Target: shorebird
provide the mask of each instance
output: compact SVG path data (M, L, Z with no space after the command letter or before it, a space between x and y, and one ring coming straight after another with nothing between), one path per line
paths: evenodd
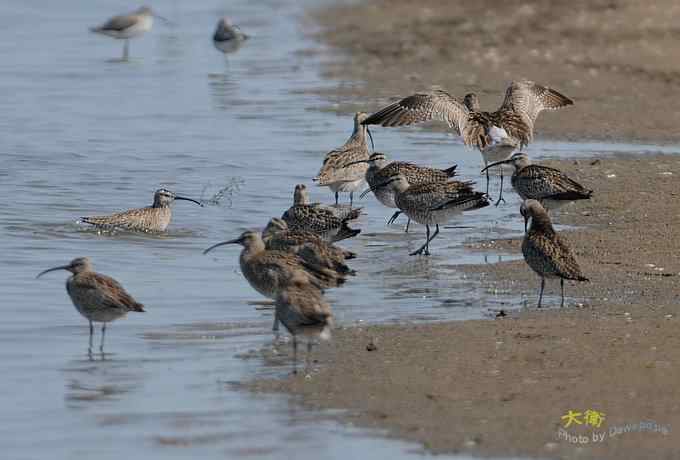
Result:
M286 222L278 218L272 218L261 234L268 250L279 250L294 253L308 262L332 269L340 273L356 274L345 264L345 260L355 258L357 254L345 250L325 241L312 232L302 231L293 231L289 230Z
M149 31L153 25L153 19L157 18L167 23L168 20L156 14L148 6L144 6L129 14L115 16L111 18L105 23L99 26L90 28L90 31L118 39L125 39L122 59L127 61L129 54L129 39L140 36Z
M89 353L92 354L94 328L93 322L102 322L102 334L100 346L100 353L104 351L106 324L123 317L129 312L144 312L144 305L135 301L116 280L110 277L94 272L90 259L86 257L80 257L72 260L69 264L48 269L38 274L36 279L47 273L58 270L66 270L72 273L66 283L66 289L77 311L89 321Z
M523 200L533 199L539 201L547 211L555 209L564 204L577 200L591 199L592 192L557 169L539 165L533 164L525 153L519 152L512 155L509 159L490 164L483 170L502 164L510 164L515 167L511 178L511 182L514 189Z
M378 186L390 186L395 194L395 205L410 218L416 222L426 226L426 243L410 255L424 254L429 255L429 243L439 234L439 225L448 222L453 216L465 211L483 208L489 205L486 194L474 191L471 187L472 183L455 181L410 185L404 173L397 173ZM430 236L430 225L435 225L435 232ZM368 189L363 193L362 197L372 190Z
M561 290L561 306L564 306L564 280L589 281L582 273L572 251L565 241L555 232L548 213L538 201L531 199L523 202L520 208L520 212L524 218L526 227L528 221L531 221L529 229L523 238L522 249L524 258L531 269L541 277L541 285L538 303L538 307L541 307L546 278L560 278Z
M194 199L176 195L172 192L165 189L158 189L154 194L154 200L152 205L144 208L134 209L106 216L102 216L80 217L82 222L107 230L121 229L129 231L150 232L161 232L165 231L170 222L172 214L171 207L174 200L180 200L191 201L203 207L202 203Z
M410 185L439 182L445 182L450 178L455 176L457 165L451 167L446 169L441 169L419 166L412 163L397 161L389 162L385 154L379 152L375 152L370 156L368 160L362 160L359 162L367 162L369 166L366 172L366 181L377 199L385 206L391 208L397 208L395 201L395 192L390 186L380 186L392 176L399 173L403 174ZM388 221L387 225L392 224L401 213L398 209ZM405 230L407 233L410 225L410 219L409 217Z
M385 107L363 121L365 125L377 124L388 127L408 125L433 120L444 121L457 134L462 136L465 145L476 147L481 153L486 164L508 158L515 149L524 147L532 141L534 124L539 113L543 110L552 110L574 104L571 99L552 89L526 80L512 82L506 90L504 101L496 112L481 112L476 94L468 93L462 102L443 90L437 90L427 93L417 93ZM502 184L498 204L502 200ZM487 171L487 195L489 178Z
M352 207L345 205L329 205L317 202L312 202L306 185L302 184L297 184L294 189L294 194L293 205L309 205L330 211L334 216L340 219L354 219L358 217L360 212L363 208L353 209Z
M306 189L304 185L298 184L295 189L294 198L294 205L283 214L282 218L291 230L300 231L308 231L316 234L328 242L334 242L353 237L359 234L362 231L358 229L353 229L348 226L348 222L359 217L362 208L352 209L344 215L342 208L334 208L330 209L326 206L314 204L309 204L305 193Z
M237 238L216 244L203 251L204 255L221 245L238 244L243 247L239 258L240 268L245 278L254 289L264 296L274 300L278 297L282 290L290 285L293 279L303 280L320 290L340 286L345 282L345 275L336 271L310 263L302 258L286 251L267 250L260 233L253 231L245 231ZM278 320L275 316L273 330L278 332Z
M224 53L230 53L238 50L244 41L249 38L247 35L242 32L238 26L231 24L227 17L225 17L220 19L213 35L213 42L215 47Z
M331 336L332 316L330 306L323 297L322 292L314 286L302 279L293 279L289 285L279 293L275 301L276 316L293 337L293 347L294 373L297 373L297 352L298 336L304 337L307 342L307 353L305 361L305 374L308 370L313 342L318 339L329 340Z
M343 146L327 153L322 166L317 176L313 179L320 186L328 186L335 194L335 204L338 205L339 192L350 192L350 208L353 203L353 193L362 187L365 179L365 172L368 165L356 163L351 166L347 164L370 158L366 135L371 136L367 128L362 122L369 116L365 113L357 112L354 117L354 126L353 133Z

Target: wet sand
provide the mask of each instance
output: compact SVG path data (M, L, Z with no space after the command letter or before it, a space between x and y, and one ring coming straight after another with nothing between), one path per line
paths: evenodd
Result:
M590 202L571 205L555 213L555 223L579 227L564 233L591 283L567 283L568 307L559 309L559 282L548 283L546 309L535 310L539 281L522 260L491 265L457 267L483 288L512 298L523 297L530 307L502 318L429 325L380 326L336 330L332 343L321 346L315 355L320 365L310 378L299 377L252 382L253 391L293 393L308 407L348 410L344 419L364 426L386 428L391 435L417 441L431 452L569 459L680 458L680 443L675 439L680 425L678 302L680 267L680 216L678 212L680 157L665 155L629 155L544 163L563 170L597 192ZM503 83L520 76L547 83L576 99L576 107L554 113L537 123L538 137L582 138L678 142L680 115L675 109L680 93L680 60L671 58L679 49L670 44L678 35L672 24L679 6L666 1L639 6L631 2L545 2L527 7L511 0L501 7L486 0L463 5L431 0L417 2L377 0L357 6L341 6L314 13L325 29L320 37L346 54L327 69L331 77L352 76L372 83L339 89L332 94L339 100L362 100L370 95L377 108L391 97L438 83L458 95L470 90L481 91L483 106L493 107L501 100ZM605 414L601 427L574 425L565 429L561 417L570 411L585 412L588 408ZM472 242L470 250L520 253L520 239ZM341 103L337 109L351 111L358 107ZM593 442L593 432L605 434L601 441ZM625 426L637 432L619 433L616 428Z

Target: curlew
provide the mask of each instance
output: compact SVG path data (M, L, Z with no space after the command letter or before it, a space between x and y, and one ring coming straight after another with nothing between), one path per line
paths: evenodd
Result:
M119 229L128 231L147 232L164 232L169 224L172 216L171 205L176 200L180 200L191 201L203 207L202 203L194 199L176 195L172 192L165 189L158 189L154 194L154 200L152 205L144 208L134 209L106 216L101 216L81 217L80 221L89 224L105 230L112 230Z
M244 41L250 37L242 32L238 26L231 24L228 18L224 17L219 20L215 31L213 35L213 43L216 49L225 53L230 53L238 50Z
M295 188L293 206L283 213L282 218L291 230L300 231L308 231L316 234L328 242L334 242L353 237L359 234L362 230L349 228L348 222L359 217L362 208L345 210L341 207L333 208L328 206L310 203L306 193L306 187L299 183Z
M350 193L350 208L353 203L353 194L363 186L367 165L362 163L356 163L351 166L347 164L370 158L366 135L370 136L367 126L361 123L369 116L365 113L357 112L354 117L354 126L353 133L343 146L327 153L322 166L317 176L313 179L320 186L328 186L335 194L335 204L338 205L339 192Z
M47 273L58 270L65 270L72 273L66 283L66 289L77 311L89 321L89 345L88 352L92 354L94 328L93 322L102 322L102 332L100 350L103 354L106 328L106 324L123 317L129 312L144 312L144 306L133 299L117 281L110 277L94 272L90 259L86 257L80 257L72 260L69 264L48 269L37 275L36 279Z
M461 137L465 145L476 147L481 153L486 164L508 158L514 150L528 145L533 139L534 124L540 111L557 109L573 104L572 100L552 89L526 80L512 82L506 90L504 101L496 112L481 112L476 94L470 92L461 102L445 91L437 90L427 93L417 93L387 106L373 114L361 123L368 125L376 124L388 127L408 125L433 120L443 121ZM502 183L498 203L502 200ZM489 176L487 171L487 195L488 193ZM501 170L501 182L504 177Z
M521 213L525 220L525 227L530 220L529 228L523 239L522 248L524 259L532 270L541 277L541 285L538 303L538 307L541 307L546 278L559 278L561 286L561 306L564 306L564 280L587 281L589 280L583 275L571 249L567 244L554 230L548 213L538 201L530 199L523 202L520 208Z
M221 245L238 244L243 247L239 259L241 271L246 279L253 288L265 297L275 300L284 288L290 285L292 279L303 279L308 283L320 290L340 286L345 282L346 275L310 262L292 253L276 250L267 250L260 233L253 231L245 231L237 238L216 244L203 251L204 255ZM278 332L278 320L275 316L273 330Z
M428 167L419 166L412 163L397 161L389 162L385 154L379 152L375 152L370 156L368 160L360 160L368 163L369 167L366 172L366 180L369 186L380 203L389 208L397 208L395 201L395 192L390 186L380 186L394 175L400 173L404 175L410 185L438 182L445 182L450 178L455 176L457 165L451 167L446 169L439 169ZM387 225L392 224L401 213L398 209L388 221ZM410 221L409 217L405 231L408 232Z
M293 347L294 373L297 373L297 355L298 337L302 336L307 342L307 353L305 361L305 374L308 370L313 342L319 339L328 341L331 337L332 317L330 306L324 298L321 291L303 279L294 278L278 295L275 302L276 316L293 337Z
M533 164L525 153L519 152L512 155L509 159L489 164L485 169L504 164L510 164L515 168L511 178L512 186L522 200L534 199L540 202L546 210L556 209L562 205L577 200L591 199L592 192L557 169L539 165Z
M111 18L105 23L99 26L90 28L90 31L118 39L125 39L122 59L127 60L129 56L129 39L140 36L149 31L153 25L153 19L157 18L167 23L168 20L156 14L148 6L144 6L129 14L115 16Z
M408 217L416 222L426 226L426 243L410 255L424 254L429 255L429 243L439 234L439 225L448 222L453 216L465 211L479 209L490 205L486 194L472 190L471 182L463 182L455 181L410 185L404 174L400 173L392 176L379 186L390 186L395 194L395 205ZM430 225L435 225L435 232L430 236ZM367 189L362 196L372 190Z

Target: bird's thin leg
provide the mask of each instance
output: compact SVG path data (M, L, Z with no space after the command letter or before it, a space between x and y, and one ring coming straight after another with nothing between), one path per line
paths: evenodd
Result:
M337 190L335 193L335 205L337 206L339 202L339 193Z
M401 213L400 209L391 216L386 225L390 225L395 222L398 217Z
M427 246L425 254L428 255L430 255L429 248L429 243L438 235L439 231L439 226L440 225L436 224L435 232L433 233L427 242Z
M296 374L297 374L297 340L295 335L293 335L293 354L294 366L293 373Z
M129 59L129 39L125 39L124 44L123 52L123 56L122 59L126 61Z
M91 355L92 353L93 341L94 329L92 321L89 321L89 333L90 331L89 337L89 341L88 354Z
M544 292L545 282L545 278L542 277L541 280L541 286L540 291L538 304L537 308L541 308L543 292Z
M504 177L502 168L501 166L501 170L500 181L501 181L500 186L499 198L495 204L495 206L498 206L501 202L506 203L505 199L503 197L503 187Z
M307 346L307 352L305 360L305 374L308 374L310 370L311 359L312 343L311 341L308 341Z
M106 323L102 323L102 335L100 345L100 351L103 355L104 349L105 336L106 328Z
M560 279L561 285L561 307L565 306L564 305L564 278L562 278Z
M490 180L489 171L487 168L486 173L486 195L489 196L489 184ZM485 161L485 166L488 166L488 162Z
M351 191L350 194L350 210L352 209L353 203L353 191Z
M426 243L422 245L419 249L409 254L412 255L410 256L422 254L426 249L428 245L430 237L430 230L429 225L426 225ZM430 254L426 251L426 255Z
M405 233L408 233L410 225L411 220L412 219L408 218L405 230Z

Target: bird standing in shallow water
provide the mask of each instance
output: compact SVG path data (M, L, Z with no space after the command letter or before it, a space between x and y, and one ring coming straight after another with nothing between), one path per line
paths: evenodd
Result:
M220 19L213 35L213 42L215 47L224 53L230 53L236 51L242 44L249 37L241 31L239 27L231 24L227 17L225 17Z
M564 204L577 200L590 199L593 192L567 176L559 170L545 166L533 164L525 153L518 152L512 155L509 159L490 164L483 170L502 164L511 164L515 169L511 177L511 182L514 189L523 200L533 199L539 201L546 210L555 209Z
M66 289L74 305L80 314L89 321L90 331L88 352L92 354L94 328L92 322L102 322L102 334L100 346L100 353L104 351L105 332L107 323L123 317L129 312L144 312L144 306L133 299L117 281L110 277L94 272L90 259L86 257L73 259L68 265L55 267L44 271L37 275L36 279L47 273L58 270L66 270L74 274L67 279Z
M89 29L93 32L119 39L125 39L122 60L128 60L129 54L129 39L140 36L149 31L153 25L153 19L157 18L167 23L167 19L157 15L148 6L144 6L129 14L114 16L105 23L99 26Z
M134 209L106 216L101 216L81 217L82 222L92 225L104 230L113 230L118 229L130 231L147 232L164 232L169 224L172 216L171 205L176 200L182 200L194 202L203 208L203 203L190 198L179 196L168 190L164 189L159 189L154 194L154 200L152 205L144 208Z
M564 306L564 280L589 281L582 273L570 247L560 237L553 228L549 215L538 201L529 199L523 202L520 208L521 213L525 220L525 228L529 220L530 226L524 237L522 248L524 258L531 269L541 277L541 285L538 303L538 308L541 307L546 278L559 278L561 286L561 306Z

